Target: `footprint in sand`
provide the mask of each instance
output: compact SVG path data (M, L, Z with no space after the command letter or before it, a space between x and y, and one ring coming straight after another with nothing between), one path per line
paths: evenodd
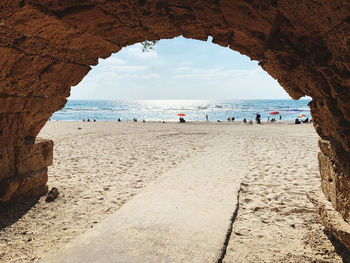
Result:
M241 201L244 203L248 203L247 204L253 201L252 199L246 198L245 199Z

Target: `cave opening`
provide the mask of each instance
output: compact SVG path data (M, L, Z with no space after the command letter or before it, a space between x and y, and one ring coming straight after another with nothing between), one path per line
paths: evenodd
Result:
M0 197L1 203L42 195L47 192L47 167L51 165L53 143L49 140L34 140L54 112L63 108L70 93L70 87L77 85L90 70L90 66L98 64L98 58L106 58L127 46L148 39L169 39L178 36L206 41L210 35L214 38L212 42L239 52L257 61L262 68L278 81L293 99L298 99L306 95L312 98L310 105L315 128L320 138L318 159L323 194L309 196L317 209L323 224L348 247L350 243L348 223L350 219L349 202L350 117L349 112L349 63L347 59L349 51L349 4L342 1L301 2L297 1L241 1L235 2L223 0L214 2L200 1L191 2L177 1L112 1L60 2L50 1L6 1L0 6L1 30L0 62L1 68L0 119L3 124L0 134Z

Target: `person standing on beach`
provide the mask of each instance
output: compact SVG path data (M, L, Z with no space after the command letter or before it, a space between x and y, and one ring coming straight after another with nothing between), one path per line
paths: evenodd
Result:
M256 120L257 124L260 124L261 122L261 116L258 112L256 115Z
M206 120L208 123L208 114L206 114Z
M280 114L279 119L282 120L282 116Z

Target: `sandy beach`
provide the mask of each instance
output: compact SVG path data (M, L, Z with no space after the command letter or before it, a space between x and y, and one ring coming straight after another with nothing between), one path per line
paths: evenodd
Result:
M194 156L204 162L211 162L208 153L218 153L223 152L239 163L241 169L235 169L231 176L241 178L238 215L234 222L223 262L345 262L350 256L336 240L318 222L314 207L306 197L306 191L320 188L320 178L317 165L318 137L312 124L295 125L291 123L281 123L257 125L244 124L240 122L204 123L172 123L48 122L39 136L54 140L54 163L49 169L49 188L57 187L60 193L58 199L50 203L45 202L45 196L39 199L25 202L19 206L2 210L0 216L0 262L35 262L58 249L71 240L89 229L109 215L115 212L151 183L159 178L168 171L182 164L184 160ZM214 167L225 165L215 161Z

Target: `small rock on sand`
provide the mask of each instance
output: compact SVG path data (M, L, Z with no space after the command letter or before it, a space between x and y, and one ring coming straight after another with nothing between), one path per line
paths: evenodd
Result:
M54 187L53 187L48 194L48 195L45 201L47 202L51 202L53 201L58 197L59 193L58 189Z

